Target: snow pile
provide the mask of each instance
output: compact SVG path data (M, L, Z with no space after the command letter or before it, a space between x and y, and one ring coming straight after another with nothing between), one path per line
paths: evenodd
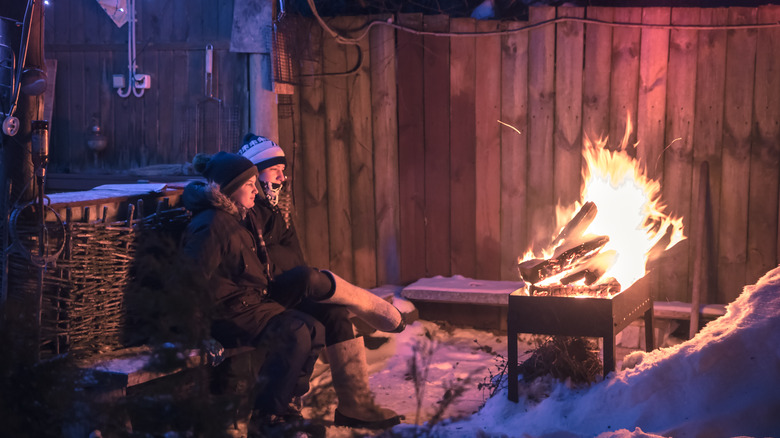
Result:
M507 401L506 388L489 400L481 411L465 420L439 424L433 428L431 436L488 436L533 437L551 436L560 437L634 437L659 435L681 437L780 436L780 266L768 273L754 285L745 287L742 294L728 306L726 315L710 323L691 340L672 347L658 349L648 353L635 352L626 362L637 363L634 367L611 374L606 380L584 389L573 389L562 383L550 383L542 392L548 391L549 396L538 402L539 381L535 387L521 388L521 398L518 404Z

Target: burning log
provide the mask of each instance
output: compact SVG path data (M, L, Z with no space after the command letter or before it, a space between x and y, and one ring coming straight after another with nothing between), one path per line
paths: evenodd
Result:
M620 293L622 288L619 282L615 278L611 278L606 281L593 285L589 285L555 284L547 286L542 286L530 285L529 290L531 296L557 296L568 297L581 295L585 295L595 297L603 297L607 298Z
M563 285L567 285L584 279L585 285L590 285L596 282L600 278L604 275L605 271L600 269L583 269L567 276L563 277L560 282Z
M594 202L590 201L583 205L573 219L566 225L552 242L552 248L570 237L580 236L595 219L598 212L597 206Z
M608 269L612 267L617 262L617 252L614 250L600 252L585 262L574 268L575 272L561 279L561 283L565 285L584 279L586 285L591 285L600 279Z
M653 262L657 260L662 256L665 251L667 246L670 244L672 236L675 230L673 225L669 225L666 229L664 234L660 240L652 247L648 254L648 261Z
M518 266L522 279L527 282L534 284L565 271L570 268L592 256L604 247L609 240L609 236L599 236L565 251L558 256L554 258L538 262L538 259L522 263Z

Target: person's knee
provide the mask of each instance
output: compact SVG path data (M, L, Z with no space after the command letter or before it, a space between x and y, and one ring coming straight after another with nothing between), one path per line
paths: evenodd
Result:
M327 310L323 315L322 321L326 328L327 332L326 344L331 345L355 338L353 325L350 319L350 313L346 307L333 305L335 306L329 306Z
M290 347L297 352L304 353L321 348L324 344L325 334L325 329L324 325L311 316L301 312L295 311L291 311L289 316L290 321L288 325L289 331L288 340Z
M333 295L333 291L334 287L331 278L323 272L315 268L307 267L308 268L303 275L305 276L307 295L311 298L317 300L321 300L329 298Z
M287 295L297 295L301 294L306 297L316 300L321 300L329 298L333 292L333 283L328 275L314 268L307 266L298 266L282 273L274 281L275 293Z

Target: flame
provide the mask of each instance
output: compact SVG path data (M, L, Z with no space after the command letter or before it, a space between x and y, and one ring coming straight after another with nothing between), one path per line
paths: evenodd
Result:
M600 250L598 259L590 261L604 271L599 281L614 277L625 290L646 274L647 263L652 254L668 249L685 238L682 218L673 217L665 212L666 206L660 201L661 187L658 181L648 178L640 162L626 152L631 125L630 119L626 133L619 148L613 151L606 148L606 139L593 142L585 138L583 156L587 165L583 172L583 186L581 192L581 201L567 208L558 207L558 222L562 227L571 221L577 211L586 203L594 202L598 211L593 221L583 232L581 236L609 236L609 242ZM546 259L571 247L575 242L562 241L556 247L547 249L542 257ZM541 284L558 283L562 277L573 272L576 268L544 280ZM526 254L522 260L528 260L532 254Z

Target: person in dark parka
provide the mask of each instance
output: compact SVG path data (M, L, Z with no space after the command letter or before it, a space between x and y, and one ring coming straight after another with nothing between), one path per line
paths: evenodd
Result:
M266 138L247 133L239 153L252 161L259 171L258 184L259 192L254 206L247 214L246 223L258 242L258 256L268 267L274 280L271 285L271 295L286 306L308 313L324 324L326 331L326 350L338 399L334 423L339 426L379 429L388 428L400 422L400 416L392 410L378 406L369 387L365 347L362 338L356 338L354 328L349 318L352 312L380 331L397 332L403 330L405 324L399 311L389 303L374 295L345 281L333 273L306 265L294 226L290 218L289 206L280 209L280 193L285 179L286 158L280 146Z
M188 184L183 193L183 203L194 215L185 232L182 251L185 265L206 282L210 295L211 335L225 346L247 345L261 347L267 352L257 376L253 413L250 422L250 431L268 430L268 427L302 419L297 413L290 417L290 403L294 396L302 395L309 390L309 380L319 353L324 344L324 326L313 317L303 312L286 308L272 299L268 291L269 272L266 266L257 259L254 236L240 223L249 208L253 207L256 193L257 168L248 160L236 154L220 152L212 156L198 155L192 164L207 178L208 183L194 182Z

